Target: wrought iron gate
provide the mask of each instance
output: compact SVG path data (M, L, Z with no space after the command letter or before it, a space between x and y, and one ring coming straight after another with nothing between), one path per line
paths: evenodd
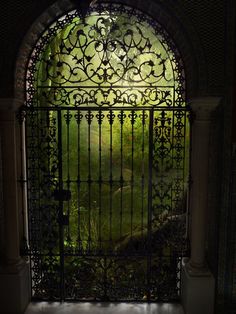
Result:
M158 110L144 108L132 109L93 109L59 108L52 110L44 107L38 110L32 109L27 111L27 140L28 162L30 243L32 272L33 296L37 298L92 300L172 300L178 298L180 286L180 258L186 250L184 192L184 169L178 165L182 158L186 110Z
M123 301L168 301L178 299L180 294L180 277L181 257L186 254L186 197L188 173L188 110L184 102L183 71L179 61L166 42L167 36L159 26L133 9L117 5L100 4L85 23L78 20L77 12L73 12L58 20L42 37L37 45L30 61L27 79L27 105L23 110L26 116L26 133L28 185L29 249L28 253L31 261L32 297L36 299ZM91 55L91 44L97 53ZM145 33L148 24L152 28Z

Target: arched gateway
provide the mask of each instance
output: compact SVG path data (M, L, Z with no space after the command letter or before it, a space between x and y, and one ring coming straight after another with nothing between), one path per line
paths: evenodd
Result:
M179 299L180 291L180 259L187 251L186 238L186 184L188 177L188 157L189 141L188 112L185 102L185 85L183 65L175 45L163 28L155 21L138 10L124 5L99 3L92 8L83 20L76 11L70 12L60 18L43 33L30 56L26 78L26 107L22 109L26 116L26 131L29 241L29 253L31 262L32 297L38 299L119 301L123 300L160 301Z

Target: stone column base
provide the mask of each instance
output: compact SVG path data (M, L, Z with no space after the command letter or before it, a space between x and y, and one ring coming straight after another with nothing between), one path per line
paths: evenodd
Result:
M25 262L20 269L16 272L10 272L6 267L6 271L4 273L4 269L1 269L0 276L0 313L9 314L23 314L30 301L30 279L29 264Z
M182 273L182 289L181 294L182 304L184 308L186 314L213 314L214 312L215 286L215 280L210 270L196 273L190 271L183 258Z

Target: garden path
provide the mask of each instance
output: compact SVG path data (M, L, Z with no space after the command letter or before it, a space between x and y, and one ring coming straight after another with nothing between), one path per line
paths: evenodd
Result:
M62 303L56 302L38 302L36 303L30 303L25 313L26 314L77 314L75 313L84 314L146 314L184 314L183 308L180 304L160 303L157 304L153 303L150 304L146 303L91 303L87 302L83 303L70 303L66 302Z

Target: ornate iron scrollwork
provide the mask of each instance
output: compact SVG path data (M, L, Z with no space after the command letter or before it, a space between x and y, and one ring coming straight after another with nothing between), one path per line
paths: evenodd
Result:
M59 19L53 26L46 31L37 44L30 62L27 78L27 93L30 106L40 98L40 102L52 107L59 106L123 106L184 107L184 85L183 68L177 51L172 51L173 42L168 43L169 39L164 30L151 19L126 6L99 4L90 11L84 22L79 19L76 12L68 13L63 19ZM41 76L34 76L37 71Z

